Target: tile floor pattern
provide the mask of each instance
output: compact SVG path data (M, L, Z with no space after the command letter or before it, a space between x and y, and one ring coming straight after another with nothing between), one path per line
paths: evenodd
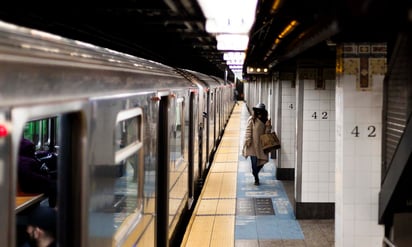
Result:
M250 160L240 156L240 148L243 143L243 137L247 119L249 115L244 104L238 104L235 108L217 152L199 201L195 208L194 217L189 226L184 246L217 246L258 247L273 246L286 247L312 247L334 246L334 220L296 220L293 210L293 181L281 181L276 179L274 160L266 164L260 174L261 186L255 186L250 166Z
M303 239L304 235L298 223L295 218L292 207L281 182L275 179L273 163L266 164L262 171L259 174L261 186L254 186L254 179L249 168L250 167L249 160L239 162L237 193L237 209L243 207L245 198L252 198L255 200L270 200L271 210L260 209L260 207L266 207L268 203L255 204L255 212L249 211L249 215L240 214L236 214L235 240L240 240L259 239L263 240L276 239Z

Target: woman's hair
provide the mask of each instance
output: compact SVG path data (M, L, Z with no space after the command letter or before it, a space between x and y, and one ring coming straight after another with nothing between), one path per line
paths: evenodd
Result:
M258 117L264 124L267 121L268 117L268 112L266 110L262 109L253 109L253 112L252 117L254 122ZM261 115L261 117L260 118L257 116Z

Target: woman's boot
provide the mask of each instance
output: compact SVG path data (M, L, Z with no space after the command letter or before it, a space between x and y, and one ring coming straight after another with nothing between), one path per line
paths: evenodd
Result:
M253 174L255 179L255 180L254 184L256 185L260 185L258 174Z

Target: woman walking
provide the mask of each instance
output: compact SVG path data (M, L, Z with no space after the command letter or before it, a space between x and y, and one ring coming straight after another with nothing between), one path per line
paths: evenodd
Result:
M261 145L260 140L260 136L265 133L270 133L271 129L271 121L268 117L268 112L267 112L263 103L258 103L253 109L253 114L249 117L245 134L245 141L243 149L243 156L246 157L250 156L251 160L252 168L252 172L255 179L255 185L260 185L258 173L262 169L264 164L268 162L268 154L265 154Z

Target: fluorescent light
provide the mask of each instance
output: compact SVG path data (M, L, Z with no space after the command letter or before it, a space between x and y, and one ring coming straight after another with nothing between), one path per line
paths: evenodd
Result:
M294 20L290 22L288 26L286 26L284 30L283 30L281 34L280 34L277 36L281 39L288 35L299 23L295 20ZM279 43L278 41L277 43ZM275 42L276 44L276 41Z
M233 34L220 34L216 36L217 42L217 49L220 50L225 50L242 51L246 50L248 43L249 39L248 35L244 35L238 34L237 35Z
M227 59L226 64L231 65L243 65L244 61L243 59L241 60L228 60Z
M230 60L244 60L245 58L245 52L225 52L223 55L223 59L227 61Z
M206 28L207 32L212 33L240 33L247 34L252 26L254 21L256 8L257 4L257 0L197 0L207 20L206 23Z
M226 60L228 64L237 64L242 65L244 62L245 56L244 52L247 48L249 40L249 32L254 22L257 4L258 0L198 0L199 5L201 8L206 19L206 31L215 35L216 37L218 50L233 51L243 51L242 53L230 54L224 54L224 60ZM235 76L242 78L241 71L240 74Z
M236 18L232 18L232 19L227 18L211 19L207 19L206 24L206 31L210 33L248 33L252 24L253 24L253 18L251 22L250 20L245 21L245 20L238 17Z

